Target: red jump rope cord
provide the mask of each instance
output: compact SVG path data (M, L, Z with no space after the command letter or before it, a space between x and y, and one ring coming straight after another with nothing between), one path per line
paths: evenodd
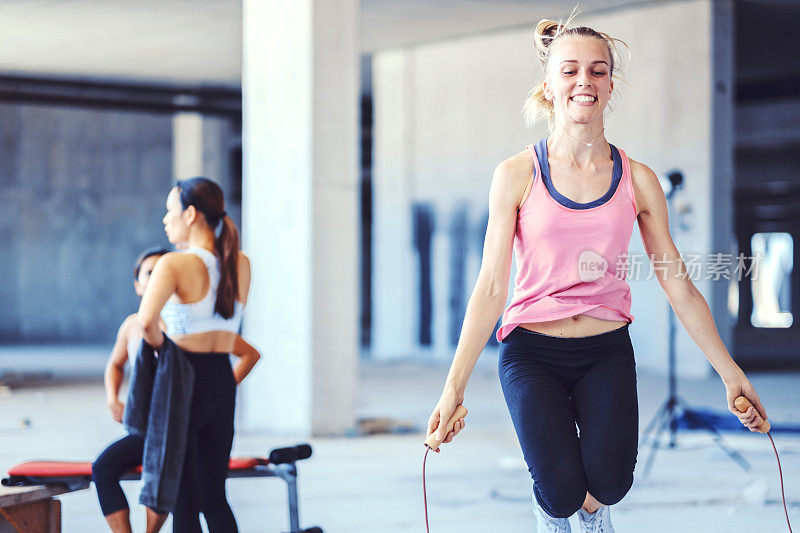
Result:
M425 477L425 470L426 460L430 449L427 445L423 461L422 477L423 485L424 510L426 528L426 532L429 533L428 515L427 504L426 486Z
M784 509L788 527L790 533L792 533L792 529L790 524L784 491L784 486L780 461L776 447L773 439L770 433L766 432L769 438L776 456L779 472L780 481L781 485L781 492L783 504Z

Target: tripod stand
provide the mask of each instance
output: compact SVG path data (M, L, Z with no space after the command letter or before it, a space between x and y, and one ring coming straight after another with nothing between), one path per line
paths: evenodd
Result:
M650 445L651 450L644 468L643 477L647 476L652 465L657 450L660 446L661 437L665 429L669 428L669 447L675 449L678 421L682 419L701 427L712 433L714 442L733 460L746 471L750 471L750 465L738 452L727 445L719 432L703 414L692 409L687 402L677 395L675 340L676 327L675 312L669 303L668 330L668 396L649 423L643 434L640 449ZM671 187L666 196L668 207L668 213L672 213L672 200L675 193L683 184L683 174L678 171L673 171L668 174ZM673 217L670 216L669 225L672 233Z

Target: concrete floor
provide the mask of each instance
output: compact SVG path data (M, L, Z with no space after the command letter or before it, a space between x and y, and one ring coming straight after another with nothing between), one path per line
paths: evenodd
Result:
M754 465L749 473L738 468L704 432L681 432L677 448L660 450L648 479L640 474L649 450L640 451L636 482L626 498L612 508L613 523L619 533L788 532L781 506L777 470L771 446L765 435L726 433L724 439ZM238 433L234 445L235 455L262 454L271 448L308 440L314 447L314 457L298 464L302 525L319 525L328 533L374 532L399 533L424 531L421 485L422 433L334 439L321 439ZM467 391L468 425L456 442L429 456L427 472L431 532L484 533L488 531L536 531L530 504L530 482L498 384L494 359L488 355L478 363ZM121 428L107 415L101 382L95 381L5 390L0 400L0 470L22 460L38 458L91 459L110 441L121 435ZM381 364L363 363L359 416L385 416L411 421L421 430L437 398L448 368L421 364ZM279 479L237 479L228 483L229 498L243 533L288 531L285 486ZM800 424L800 374L750 374L773 422ZM93 489L63 496L63 532L105 531ZM800 525L800 435L776 432L792 518ZM724 409L724 389L718 379L680 381L680 395L693 406ZM667 394L664 376L639 373L641 428L648 422ZM86 350L82 356L69 352L74 376L102 366L102 351ZM143 509L137 505L133 510L135 528L143 531ZM135 503L139 487L133 481L124 484L130 500ZM10 352L0 350L0 369L8 368ZM28 367L40 369L32 352ZM572 517L573 529L578 532L576 517Z

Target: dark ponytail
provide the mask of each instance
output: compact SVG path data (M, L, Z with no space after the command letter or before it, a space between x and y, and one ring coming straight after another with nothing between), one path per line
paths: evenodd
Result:
M216 251L220 258L220 280L215 308L216 312L225 318L230 318L234 311L234 301L238 293L238 263L240 242L238 231L234 222L230 216L224 214L221 221L222 226L219 237L215 240Z
M180 200L184 211L191 205L203 216L208 226L214 231L221 225L219 236L215 240L215 250L220 262L220 278L215 306L215 312L227 319L233 316L234 310L234 302L239 290L238 283L239 234L234 222L225 210L224 194L218 184L211 180L203 177L196 177L184 180L179 180L176 185L180 192Z

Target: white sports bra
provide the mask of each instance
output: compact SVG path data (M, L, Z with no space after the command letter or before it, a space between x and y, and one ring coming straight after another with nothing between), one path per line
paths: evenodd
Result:
M228 331L234 333L239 332L244 304L238 301L234 300L234 314L227 320L215 312L217 290L220 278L219 262L215 254L203 248L193 246L182 251L182 253L191 253L199 257L204 263L208 271L209 279L209 289L205 296L199 301L191 303L181 303L168 300L161 312L161 316L166 326L168 336L192 334L213 331Z

